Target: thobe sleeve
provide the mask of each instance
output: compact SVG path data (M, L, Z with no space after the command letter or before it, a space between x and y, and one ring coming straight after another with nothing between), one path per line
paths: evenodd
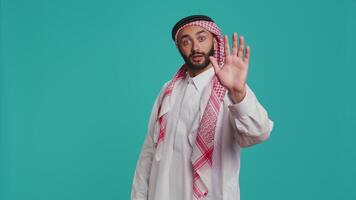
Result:
M268 139L272 130L274 122L270 120L266 111L257 99L255 95L247 84L247 91L246 95L242 101L238 103L229 105L230 119L233 126L235 130L235 134L234 136L238 143L242 147L248 147L262 142Z
M151 171L152 161L154 154L154 148L153 135L155 119L155 115L157 114L157 99L156 102L152 110L149 122L148 129L141 151L139 158L137 162L136 169L134 175L131 193L131 199L134 200L146 200L148 195L149 181L150 173Z
M147 132L137 163L136 168L134 175L131 193L131 200L147 200L148 197L149 181L151 170L152 163L155 150L154 141L153 137L154 135L156 121L159 104L161 95L168 83L167 81L162 88L160 94L156 99L150 115L150 117Z

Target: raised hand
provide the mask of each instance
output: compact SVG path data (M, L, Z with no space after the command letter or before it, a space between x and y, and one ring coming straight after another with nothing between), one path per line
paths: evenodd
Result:
M239 41L239 46L238 43L238 37L236 31L233 35L232 53L230 53L230 48L227 34L224 38L225 48L225 63L223 66L219 66L215 57L210 56L210 60L214 68L216 75L221 83L228 91L233 99L235 103L242 101L246 94L246 84L248 72L248 67L250 55L250 47L248 46L246 47L246 51L244 54L245 48L244 40L243 36L240 36Z

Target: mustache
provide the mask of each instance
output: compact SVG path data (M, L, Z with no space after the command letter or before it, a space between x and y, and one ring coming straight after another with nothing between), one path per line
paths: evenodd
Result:
M202 52L200 53L199 51L198 53L194 53L190 55L189 54L189 58L191 58L195 56L205 56L206 54Z

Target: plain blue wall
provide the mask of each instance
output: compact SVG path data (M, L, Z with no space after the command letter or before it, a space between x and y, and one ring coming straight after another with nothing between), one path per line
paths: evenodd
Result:
M242 200L272 199L305 200L350 200L356 199L355 184L356 172L355 127L356 119L355 68L356 2L352 0L316 0L284 1L280 0L262 1L130 1L38 0L1 0L0 104L0 199L5 200L120 199L129 199L133 174L138 156L145 136L148 117L154 100L163 83L171 78L182 62L173 42L170 37L170 31L176 21L190 14L206 14L212 17L227 35L235 31L244 36L251 49L249 83L275 123L275 127L269 140L257 146L243 150L240 182Z

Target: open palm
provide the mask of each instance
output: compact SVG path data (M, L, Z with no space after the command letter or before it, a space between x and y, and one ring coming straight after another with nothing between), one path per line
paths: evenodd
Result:
M243 36L240 36L239 46L238 43L238 37L236 33L234 33L233 36L232 53L230 53L230 47L228 41L228 37L226 36L224 37L225 57L225 62L223 66L219 66L215 57L210 56L210 60L214 68L216 75L221 83L228 91L236 96L241 96L243 98L246 92L246 84L248 72L248 67L250 55L250 48L248 45L244 54L245 49L244 40ZM237 97L237 101L242 100L238 97Z

